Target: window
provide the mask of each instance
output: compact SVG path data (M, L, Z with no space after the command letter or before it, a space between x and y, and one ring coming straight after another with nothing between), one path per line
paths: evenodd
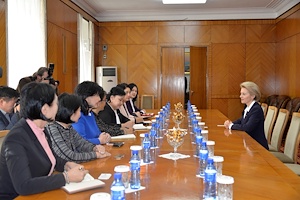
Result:
M20 79L26 76L30 76L37 71L39 67L46 66L46 0L7 0L7 53L8 85L13 88L16 88Z

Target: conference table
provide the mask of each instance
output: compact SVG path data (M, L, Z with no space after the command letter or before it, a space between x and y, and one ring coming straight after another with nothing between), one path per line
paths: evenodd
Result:
M233 194L233 199L286 199L293 200L300 199L300 178L290 170L281 162L259 144L246 133L241 131L232 131L230 132L223 127L216 126L223 123L227 119L220 111L213 109L199 110L203 122L205 122L205 127L209 132L208 139L215 141L215 156L224 156L223 169L223 174L234 177ZM141 166L141 184L146 189L126 194L126 199L156 200L157 199L175 200L202 199L203 183L202 178L195 177L199 166L199 159L193 156L195 147L191 142L191 138L189 134L184 136L184 143L178 149L178 153L191 156L188 158L173 160L159 157L159 155L172 152L173 148L167 142L166 137L160 140L160 148L154 149L150 152L154 160L152 164ZM136 139L127 139L122 147L118 147L106 146L107 150L111 153L110 157L82 163L92 176L96 178L102 173L108 173L112 174L111 178L103 181L106 186L73 194L69 194L60 189L38 194L26 196L19 196L16 200L44 200L48 199L65 200L89 200L92 194L100 192L110 193L110 187L113 181L114 167L118 165L129 165L130 156L131 154L130 145L141 145L140 134L147 132L147 130L135 131ZM187 128L186 120L180 127ZM171 119L170 128L174 126ZM119 154L123 156L120 160Z

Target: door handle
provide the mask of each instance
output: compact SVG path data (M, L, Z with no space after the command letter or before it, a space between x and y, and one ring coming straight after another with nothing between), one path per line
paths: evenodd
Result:
M194 91L190 90L190 94L193 95Z

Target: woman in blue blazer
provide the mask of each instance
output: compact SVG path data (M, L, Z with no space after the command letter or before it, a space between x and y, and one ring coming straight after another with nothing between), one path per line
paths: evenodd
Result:
M241 117L241 118L238 119L234 121L226 120L224 123L225 127L232 130L239 130L244 131L248 134L265 148L268 149L268 144L264 131L264 115L260 105L257 103L260 99L261 95L259 88L255 83L251 82L244 82L240 84L241 91L240 92L241 103L245 104L245 108Z

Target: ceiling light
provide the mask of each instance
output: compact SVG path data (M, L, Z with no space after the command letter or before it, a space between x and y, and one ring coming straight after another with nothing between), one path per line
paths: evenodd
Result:
M162 0L163 4L201 4L206 3L206 0Z

